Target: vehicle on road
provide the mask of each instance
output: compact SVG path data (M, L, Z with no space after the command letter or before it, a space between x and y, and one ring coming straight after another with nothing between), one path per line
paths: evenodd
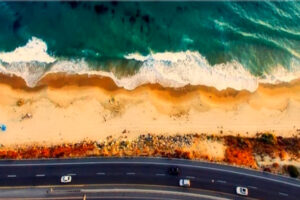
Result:
M179 182L179 186L184 187L190 187L190 180L188 179L180 179Z
M168 173L171 175L176 175L176 176L180 175L180 169L177 167L171 167L168 169Z
M237 188L236 186L236 193L243 196L248 196L248 189L246 187L242 187L238 186Z
M64 176L62 176L61 179L61 183L70 183L72 181L72 177L68 175Z

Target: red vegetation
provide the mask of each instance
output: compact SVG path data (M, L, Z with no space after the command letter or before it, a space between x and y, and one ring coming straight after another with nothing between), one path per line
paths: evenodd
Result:
M181 136L167 136L147 134L148 135L141 135L138 139L131 141L108 137L106 141L100 143L89 141L84 141L80 143L72 144L65 144L48 147L34 145L25 147L10 148L0 147L0 159L26 159L49 158L70 158L96 156L109 157L124 157L147 156L172 158L199 159L211 161L223 161L233 165L245 166L253 168L258 168L254 157L255 155L262 156L267 155L273 157L278 157L282 159L292 155L298 159L300 155L300 138L288 138L276 137L270 134L266 133L257 136L256 138L246 138L229 136L219 137L203 135L192 134ZM218 140L225 141L226 148L224 160L216 160L209 155L209 152L205 153L199 151L195 148L200 140L213 140ZM281 168L278 164L274 163L273 165L265 166L263 170L268 171Z
M234 147L227 147L225 154L226 152L225 158L226 156L226 161L231 164L247 166L252 168L256 168L257 166L252 152L251 149L242 149Z
M91 155L91 154L95 147L94 143L88 142L82 142L82 143L71 145L59 145L51 147L46 147L34 146L16 149L17 150L10 150L4 149L0 150L0 158L3 159L24 159L45 158L49 158L78 157L82 157L86 156Z
M254 157L254 155L258 155L262 156L267 155L273 158L278 157L282 159L286 159L287 153L290 155L294 155L298 159L300 155L300 138L294 137L296 138L290 138L276 137L269 133L264 133L262 134L258 134L256 138L245 138L229 136L226 136L225 139L227 147L225 157L226 157L225 161L231 164L242 165L252 167L257 167ZM273 168L278 168L276 164ZM264 169L267 171L269 169Z

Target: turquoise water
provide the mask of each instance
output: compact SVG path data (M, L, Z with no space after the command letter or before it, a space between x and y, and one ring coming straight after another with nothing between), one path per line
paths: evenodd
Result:
M36 37L47 44L47 53L59 60L82 59L89 63L89 67L115 73L119 70L121 75L125 73L132 74L137 73L143 63L133 60L129 60L126 56L133 53L145 56L151 54L167 52L198 52L212 67L219 64L235 61L239 63L254 76L263 77L267 74L271 73L273 68L281 66L288 70L292 68L291 64L299 63L300 57L300 2L227 2L74 2L0 2L0 52L9 52L19 47L25 46L32 37Z

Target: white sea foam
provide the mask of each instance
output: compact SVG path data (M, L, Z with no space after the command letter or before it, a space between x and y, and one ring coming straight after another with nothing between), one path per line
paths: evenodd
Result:
M300 78L300 63L297 59L292 59L289 71L282 66L274 67L273 71L267 73L262 77L257 77L253 75L241 64L236 61L214 65L210 65L206 59L202 55L197 52L185 51L187 52L181 52L171 53L171 52L151 54L147 56L143 56L139 54L130 54L125 57L128 59L133 59L144 62L139 72L133 76L115 81L127 89L132 89L139 85L147 83L159 83L166 87L181 87L189 84L192 85L202 85L211 86L221 90L228 88L232 88L238 90L242 90L244 89L252 92L256 90L259 83L265 83L276 84L284 82L288 82Z
M15 75L25 80L26 84L30 87L34 87L42 76L43 76L46 71L46 65L41 63L33 62L26 63L22 62L20 63L12 63L8 65L5 65L0 63L0 73L10 75Z
M264 78L259 78L252 75L246 68L236 61L214 65L210 65L206 59L199 52L186 51L184 52L175 52L153 53L146 56L138 54L129 54L124 58L137 60L142 62L142 66L136 74L117 78L113 72L97 71L90 67L83 59L79 60L56 60L48 55L44 57L36 57L36 60L29 59L25 62L26 59L20 59L18 63L16 58L13 62L0 62L0 73L13 74L22 77L26 82L29 87L33 87L38 83L41 78L50 73L57 73L61 72L69 74L81 74L96 75L104 77L109 77L115 82L117 86L132 90L141 85L149 83L158 83L165 87L172 87L176 88L188 85L202 85L214 87L220 90L231 88L238 90L247 90L252 92L256 90L259 83L267 83L276 84L282 82L288 82L292 80L300 78L300 62L294 59L291 64L291 69L287 70L282 67L276 67L270 74L265 74ZM43 55L46 51L47 47L45 43L36 38L30 41L26 46L17 48L14 52L19 52L16 50L36 46L34 45L27 45L34 41L38 41L40 52L36 55Z
M239 63L235 61L211 66L203 56L197 52L186 51L186 52L169 53L171 52L163 53L155 53L144 57L138 54L131 54L126 57L127 58L139 60L144 62L139 72L129 78L123 78L118 81L120 83L126 83L126 88L131 89L139 85L147 83L159 83L166 87L181 87L189 84L194 85L201 85L212 86L220 90L230 87L239 90L245 89L251 91L257 90L258 82L257 78L252 75Z
M19 47L14 50L15 51L9 52L0 52L0 72L5 74L14 75L21 77L25 80L26 84L30 87L34 87L42 76L44 75L47 70L47 64L54 63L56 59L47 53L47 44L42 40L35 37L32 37L25 46Z
M97 75L111 78L118 86L130 90L132 90L141 85L149 83L158 83L165 87L172 87L176 88L185 86L186 85L202 85L211 86L221 90L228 88L232 88L238 90L242 90L244 89L252 92L256 90L259 83L267 83L276 84L282 82L288 82L300 77L300 65L295 61L291 64L292 69L289 71L282 67L276 67L271 74L267 74L262 78L255 77L239 63L235 61L211 66L204 57L197 52L186 51L184 52L170 53L172 52L151 54L147 56L143 56L139 54L131 54L125 57L128 59L134 59L143 62L142 66L136 74L125 77L118 78L111 72L98 71L92 70L83 60L77 61L60 61L55 64L48 73L53 73L62 72L70 74L84 74Z
M260 78L259 81L260 83L264 83L277 84L283 82L289 82L293 80L298 79L300 78L300 61L295 59L292 59L289 70L286 69L282 66L278 66L273 68L273 69L269 74L265 74L264 78Z
M7 63L26 62L30 62L34 61L46 63L51 63L55 61L55 58L48 55L47 50L47 46L45 42L35 37L31 37L33 38L29 40L25 46L19 47L14 50L15 51L9 52L1 52L0 55L0 60Z

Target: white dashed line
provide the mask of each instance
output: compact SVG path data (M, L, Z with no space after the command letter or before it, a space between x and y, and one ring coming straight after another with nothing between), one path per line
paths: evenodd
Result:
M257 189L257 187L253 186L247 186L248 188Z
M226 183L226 181L220 180L215 181L221 183Z
M186 178L191 179L195 179L195 177L193 176L186 176Z
M44 174L37 174L34 176L39 177L44 177L46 175Z
M67 174L70 176L76 176L78 174L72 173Z
M16 177L16 175L7 175L7 177L12 178Z
M171 165L169 163L148 161L142 161L144 162L138 161L120 161L118 162L108 161L102 162L104 161L86 161L84 162L65 162L37 163L25 163L5 164L1 163L0 166L8 167L19 166L23 167L26 166L49 166L76 165L82 165L101 164L145 164L162 165L167 166ZM178 163L177 166L180 167L187 167L197 169L206 169L214 171L224 172L241 175L255 178L265 180L281 183L283 183L287 185L289 185L300 188L300 187L299 183L293 183L289 181L285 180L281 180L275 177L267 177L257 173L257 174L242 172L235 171L235 169L224 169L220 168L223 166L200 166L193 164L186 164Z
M165 176L165 174L154 174L157 176Z
M95 174L99 175L105 175L107 173L101 172L99 172Z
M131 172L127 172L126 175L135 175L137 173Z
M283 196L287 196L289 195L285 193L279 192L279 195Z

